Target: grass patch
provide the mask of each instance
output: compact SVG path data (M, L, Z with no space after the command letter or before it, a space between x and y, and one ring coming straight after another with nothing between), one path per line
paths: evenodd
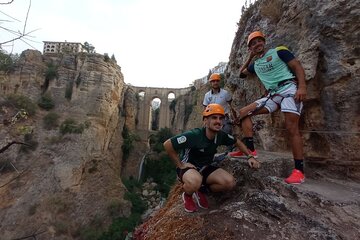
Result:
M72 134L79 134L83 133L84 129L89 127L88 121L87 123L86 121L84 125L83 123L78 124L74 119L70 118L67 118L60 126L60 133L63 135L68 133Z
M171 159L166 155L164 155L159 159L147 159L145 163L144 170L144 177L145 179L152 178L157 184L157 190L161 193L163 197L167 197L171 188L175 182L176 178L176 175L175 166Z

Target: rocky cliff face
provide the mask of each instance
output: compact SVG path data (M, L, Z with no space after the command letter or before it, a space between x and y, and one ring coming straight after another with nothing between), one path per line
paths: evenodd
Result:
M118 208L117 214L127 217L130 213L130 204L123 199L125 189L120 180L122 132L124 121L120 119L119 108L122 104L124 83L120 67L113 62L104 60L104 56L97 54L72 54L44 55L37 51L28 50L22 53L19 64L10 75L0 74L1 101L11 94L27 96L36 104L42 93L48 94L53 100L56 106L51 111L59 115L59 124L70 117L79 124L86 126L82 134L69 134L61 135L58 128L51 130L44 129L43 118L48 112L38 108L35 115L22 119L11 125L3 125L19 110L10 105L3 105L1 110L0 137L2 146L11 140L24 141L24 136L19 129L30 129L32 141L37 143L37 148L27 153L20 151L18 145L13 145L1 155L1 166L6 166L7 171L2 171L0 179L0 231L1 239L11 239L34 235L41 239L71 239L79 236L85 226L93 224L107 225L111 219L108 210L112 206ZM46 82L46 73L50 64L57 67L57 77Z
M346 174L351 177L359 177L359 159L357 151L360 140L359 130L360 122L359 108L360 90L358 86L360 82L360 62L359 55L360 49L357 43L360 36L360 31L356 24L360 19L358 1L322 1L312 2L299 0L290 2L278 0L268 1L256 1L245 13L240 22L232 47L228 67L226 73L228 83L234 91L234 104L238 109L260 97L263 93L259 82L256 78L239 79L239 68L247 60L247 52L246 39L249 33L255 30L260 30L265 33L267 47L275 47L281 45L288 46L303 65L306 74L308 97L304 104L304 112L301 119L301 126L305 147L305 153L309 164L323 164ZM283 117L279 112L270 116L257 118L266 121L266 127L257 134L257 138L264 149L275 151L289 149L283 123Z
M238 109L253 101L263 94L263 89L256 78L239 79L239 69L247 57L246 39L249 33L255 30L265 31L268 46L286 45L293 51L305 69L308 88L308 96L301 122L305 147L307 180L304 185L290 186L283 182L293 165L291 154L283 124L283 115L278 113L256 119L265 121L265 127L257 133L258 147L267 150L258 152L263 166L259 171L253 171L241 160L231 159L221 163L221 167L232 173L237 180L236 188L231 193L217 194L209 194L210 209L190 214L184 212L181 196L181 185L176 185L169 197L166 206L153 217L138 227L134 234L136 239L302 239L355 239L359 234L359 201L360 187L358 182L351 180L359 180L359 158L356 153L359 143L359 72L359 48L356 43L359 38L358 20L360 15L357 1L325 1L311 2L303 0L292 1L274 0L257 0L243 15L232 46L228 67L226 71L227 86L233 91L234 106ZM278 151L276 155L268 151ZM315 168L319 163L322 168ZM333 174L340 171L341 175Z
M308 179L305 185L287 185L282 179L292 167L291 155L265 152L258 152L262 158L262 168L256 171L248 168L246 161L235 159L223 161L219 166L235 175L237 179L236 187L232 192L213 194L208 194L209 210L199 209L194 213L185 213L181 199L182 189L179 183L174 186L165 206L152 218L138 227L134 233L134 239L140 240L161 239L167 240L196 239L202 240L213 239L219 240L224 239L228 240L249 239L253 240L262 239L289 239L293 240L318 239L357 239L359 234L359 220L360 202L358 198L360 187L358 183L335 180Z
M197 127L201 127L203 106L202 105L203 97L206 91L208 86L203 85L198 89L194 89L187 94L179 97L176 99L176 103L173 109L171 118L173 119L172 130L175 133L179 133Z

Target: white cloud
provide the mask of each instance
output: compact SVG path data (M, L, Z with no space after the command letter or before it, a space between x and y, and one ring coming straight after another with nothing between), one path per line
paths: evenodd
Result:
M125 77L125 82L140 86L165 87L186 87L196 79L205 76L210 68L222 61L227 61L240 17L243 1L235 0L184 0L180 1L170 0L75 0L33 0L27 27L28 30L42 28L34 34L38 43L30 43L38 49L42 51L42 41L69 41L82 42L87 41L94 45L98 53L105 53L114 54L120 66ZM0 10L24 21L29 1L20 0ZM16 42L14 51L21 51L29 47L20 42ZM0 42L7 36L1 34ZM19 29L22 29L22 24L16 23ZM0 20L6 17L0 14Z

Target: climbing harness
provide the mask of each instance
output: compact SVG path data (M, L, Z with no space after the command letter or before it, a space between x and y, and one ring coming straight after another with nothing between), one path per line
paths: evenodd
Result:
M286 80L279 82L277 87L276 88L267 90L266 94L267 98L267 99L257 106L253 111L249 111L247 115L241 118L240 121L244 118L250 116L254 115L264 107L270 98L271 100L275 97L281 97L281 99L279 103L274 101L278 106L280 109L281 102L286 98L296 96L293 94L289 94L283 95L276 93L279 89L286 85L290 84L294 84L297 85L297 82L294 80L296 79L290 79Z
M274 98L275 97L280 97L282 98L280 102L281 103L278 103L274 101L278 106L279 107L284 98L293 97L294 97L294 94L289 94L283 95L276 93L279 89L286 85L290 84L294 84L297 85L297 81L294 79L288 79L283 81L279 82L276 88L267 90L264 96L266 96L266 100L257 106L254 110L250 111L244 116L240 118L237 117L236 111L232 109L232 113L234 116L235 120L233 121L235 125L240 125L242 120L247 117L252 116L254 115L264 107L269 100ZM257 129L260 127L254 126L253 129ZM258 125L263 125L263 123L262 123Z

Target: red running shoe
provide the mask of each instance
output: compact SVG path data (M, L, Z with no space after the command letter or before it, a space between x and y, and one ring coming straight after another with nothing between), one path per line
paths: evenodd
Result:
M195 192L194 196L196 201L197 201L197 203L200 208L207 209L209 208L209 205L205 194L201 192L197 191L199 192Z
M228 154L230 157L237 158L247 158L247 154L244 153L240 151L233 151L235 152L231 152ZM258 157L257 154L256 150L252 151L250 149L251 154L255 157L253 158L257 158Z
M184 204L185 211L191 213L196 211L197 209L196 205L192 197L192 195L189 195L184 192L182 195L182 197Z
M286 183L291 184L300 184L304 182L305 181L305 177L303 173L300 171L296 169L294 169L289 177L284 180Z

